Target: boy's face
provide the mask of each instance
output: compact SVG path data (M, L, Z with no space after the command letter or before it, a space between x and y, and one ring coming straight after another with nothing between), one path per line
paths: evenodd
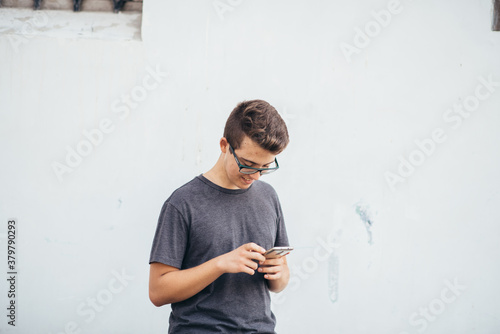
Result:
M231 154L227 140L224 137L221 141L221 146L224 156L224 164L227 180L226 188L233 189L247 189L255 180L259 180L260 175L259 171L253 174L246 174L240 173L238 165L233 154ZM248 137L245 136L239 148L234 150L234 154L238 157L240 164L252 167L261 168L267 167L274 162L276 155L262 148Z

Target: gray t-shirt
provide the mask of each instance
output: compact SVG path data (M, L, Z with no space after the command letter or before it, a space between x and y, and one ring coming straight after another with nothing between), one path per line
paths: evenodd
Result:
M231 251L246 243L253 242L266 249L276 246L288 246L288 240L280 204L275 190L268 184L259 180L254 182L248 189L226 189L217 185L200 175L178 189L167 199L161 211L150 257L150 263L158 262L181 269L192 268L218 256ZM275 318L270 309L270 296L266 280L261 273L255 272L254 276L244 273L224 274L197 294L186 300L172 304L170 319L169 333L275 333Z

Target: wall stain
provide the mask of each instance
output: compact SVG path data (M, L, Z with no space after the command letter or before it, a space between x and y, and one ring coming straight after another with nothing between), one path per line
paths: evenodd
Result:
M372 232L371 229L373 225L373 221L371 217L371 213L370 208L367 204L362 202L358 202L356 205L356 213L357 213L364 224L368 234L368 242L370 245L373 244Z
M328 262L328 293L330 301L333 303L337 302L338 298L339 275L339 260L338 256L335 252L330 255Z

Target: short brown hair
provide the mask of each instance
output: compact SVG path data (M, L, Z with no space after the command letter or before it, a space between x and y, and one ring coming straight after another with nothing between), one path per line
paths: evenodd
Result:
M245 135L249 137L261 147L275 154L279 154L285 149L289 142L289 138L287 128L285 123L275 108L265 101L261 100L253 100L249 101L244 101L238 104L233 110L227 120L224 131L224 136L232 147L238 149Z

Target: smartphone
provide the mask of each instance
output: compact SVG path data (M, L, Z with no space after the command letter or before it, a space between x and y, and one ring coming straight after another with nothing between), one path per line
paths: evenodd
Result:
M274 247L268 250L264 253L264 256L269 259L270 258L278 258L289 254L293 249L293 247L287 247Z

